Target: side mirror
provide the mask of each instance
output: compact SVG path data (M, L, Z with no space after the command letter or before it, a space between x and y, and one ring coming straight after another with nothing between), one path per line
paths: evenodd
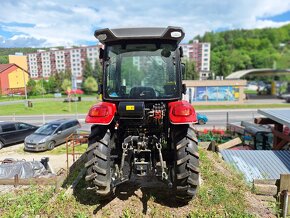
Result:
M57 134L58 135L62 133L62 131L58 131Z
M103 92L103 84L99 84L98 87L98 91L97 92L98 94L102 94Z
M183 55L183 49L180 45L179 50L180 56L182 59Z
M187 88L186 89L186 84L182 84L182 90L181 88L182 94L186 94Z
M181 63L181 72L184 77L185 74L185 64L183 63Z
M101 48L99 50L99 59L103 59L104 57L104 50L105 49Z

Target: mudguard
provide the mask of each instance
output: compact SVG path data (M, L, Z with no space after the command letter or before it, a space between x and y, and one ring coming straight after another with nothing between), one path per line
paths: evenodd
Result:
M115 115L116 111L116 105L112 103L106 102L101 102L99 103L94 105L90 108L89 112L86 117L85 122L88 123L92 123L102 125L107 125L111 123Z
M197 116L195 111L193 107L189 102L182 100L179 101L171 102L168 104L169 110L169 119L172 124L184 124L197 123Z

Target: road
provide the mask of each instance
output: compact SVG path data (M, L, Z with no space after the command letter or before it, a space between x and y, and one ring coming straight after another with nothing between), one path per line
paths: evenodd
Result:
M216 110L198 111L203 114L204 114L208 117L209 121L206 125L198 126L196 127L201 128L207 127L205 128L220 127L224 127L226 126L227 118L227 112L228 114L228 118L229 122L234 122L243 120L246 121L253 121L253 117L258 117L259 115L255 109L241 109L237 110ZM83 125L85 118L86 114L74 114L70 115L44 115L12 116L0 116L0 120L3 121L18 121L25 122L37 125L40 125L46 122L47 122L58 119L67 118L77 118Z

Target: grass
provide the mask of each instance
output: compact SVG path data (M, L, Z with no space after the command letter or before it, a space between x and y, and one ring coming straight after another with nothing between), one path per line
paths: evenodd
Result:
M254 217L247 213L247 204L245 198L244 193L249 190L244 181L242 175L234 171L233 168L222 163L217 154L211 154L201 150L200 153L200 158L202 162L201 169L201 174L204 181L203 185L200 187L197 198L193 200L193 205L196 205L194 210L189 215L189 217ZM223 171L217 170L215 165L223 165Z
M49 100L51 101L39 102L33 102L33 107L29 108L25 107L23 103L19 104L7 105L0 105L0 115L33 115L52 114L68 114L83 113L87 113L92 105L96 103L96 101L86 101L76 102L66 103L57 101L53 101Z
M25 107L23 103L16 104L10 105L0 105L0 115L32 115L53 114L72 114L79 113L77 114L87 113L92 105L96 103L96 101L86 101L67 103L62 102L58 101L48 100L44 102L33 102L33 107L31 108ZM271 108L290 108L290 104L242 104L240 105L194 105L194 108L197 110L223 109L248 109Z
M59 155L66 154L66 144L63 144L56 147L52 150L48 150L48 151L41 152L41 154L46 155ZM87 144L83 144L75 146L75 153L78 153L83 154L86 150L88 146ZM30 153L23 150L23 147L20 147L17 151L17 153L22 154L23 154ZM69 153L72 153L72 147L69 147Z
M163 201L171 201L170 197L166 196L165 193L159 191L159 194L151 193L147 201L148 210L146 215L149 217L213 217L255 217L247 212L247 202L244 194L249 190L240 174L237 173L223 163L216 154L212 154L204 150L200 151L201 169L203 183L199 190L197 197L186 206L182 207L176 206L166 206ZM115 216L127 218L134 217L145 217L138 205L140 205L140 200L134 194L122 204L111 207L102 206L92 191L86 190L86 185L83 178L77 187L75 194L71 196L65 194L65 189L55 194L54 189L50 187L38 187L36 186L0 195L0 213L2 217L34 217L38 215L41 217L91 217L94 215L96 208L101 208L96 215L102 217L108 217ZM77 175L75 172L67 181L72 182ZM115 211L120 211L117 215ZM67 183L65 187L70 186Z

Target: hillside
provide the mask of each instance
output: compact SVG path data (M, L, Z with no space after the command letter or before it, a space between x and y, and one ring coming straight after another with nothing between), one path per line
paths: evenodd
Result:
M221 32L207 32L202 36L198 36L194 38L202 42L211 42L211 71L218 75L226 76L233 71L255 68L265 68L290 69L290 24L277 28L270 28L246 30L242 29L238 30L233 30Z

